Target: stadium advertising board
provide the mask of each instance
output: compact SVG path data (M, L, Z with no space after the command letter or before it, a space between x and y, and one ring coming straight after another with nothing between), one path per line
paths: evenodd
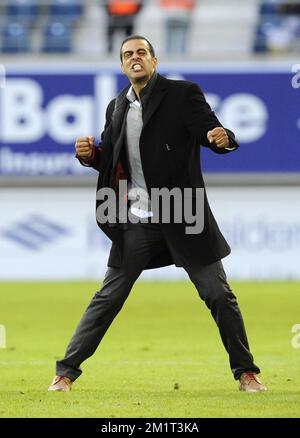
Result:
M0 205L5 205L0 217L0 280L28 280L37 279L44 280L63 279L67 280L102 279L104 275L110 247L110 242L95 224L95 188L51 188L29 189L11 188L0 190ZM222 188L212 187L207 191L210 203L217 220L232 249L232 254L224 259L226 270L230 278L243 279L299 279L300 239L300 193L297 187ZM143 274L143 278L154 279L164 278L169 279L187 278L184 270L173 267L149 270Z
M0 91L0 175L78 175L89 172L74 160L74 139L78 136L90 134L98 139L103 126L106 106L121 88L127 84L127 80L116 67L90 68L83 70L80 66L47 68L29 66L25 69L6 66L6 70ZM249 66L211 67L195 66L167 67L161 66L159 72L170 77L190 80L199 84L203 90L208 100L224 125L235 132L242 146L240 152L218 159L209 151L204 150L204 170L210 172L298 172L300 167L299 131L300 127L299 87L294 87L292 65L276 69L271 65L265 68Z

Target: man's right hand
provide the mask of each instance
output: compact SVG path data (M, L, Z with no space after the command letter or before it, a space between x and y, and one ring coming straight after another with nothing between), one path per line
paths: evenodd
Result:
M75 147L76 151L76 156L84 160L87 160L92 158L94 150L94 144L95 138L92 136L88 136L86 137L80 137L76 139Z

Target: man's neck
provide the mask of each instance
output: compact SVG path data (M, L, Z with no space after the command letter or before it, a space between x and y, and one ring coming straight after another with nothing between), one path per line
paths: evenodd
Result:
M144 83L132 83L132 86L137 97L140 98L140 91L147 85L148 81Z
M143 82L131 83L131 84L136 95L140 100L140 93L143 88L145 88L152 78L155 71L153 71L152 75Z

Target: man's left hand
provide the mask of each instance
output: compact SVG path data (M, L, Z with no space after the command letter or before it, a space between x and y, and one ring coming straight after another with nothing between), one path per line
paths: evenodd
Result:
M208 141L212 144L213 143L219 148L225 148L229 146L229 138L227 133L225 129L221 127L217 127L212 130L208 131L207 136Z

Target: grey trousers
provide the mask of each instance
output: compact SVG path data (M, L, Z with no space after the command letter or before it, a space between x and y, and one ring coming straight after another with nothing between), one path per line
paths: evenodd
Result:
M131 226L124 233L124 249L121 268L108 268L100 291L96 292L85 312L67 348L64 358L56 363L56 374L68 377L73 381L77 379L82 372L80 365L94 353L106 332L123 305L128 296L133 285L153 255L158 254L165 243L158 224L136 224ZM219 330L223 344L229 356L230 365L234 378L238 379L243 372L260 372L259 368L255 365L250 351L242 316L235 296L227 283L226 276L221 261L216 262L198 270L189 268L188 259L184 267L200 296L210 310Z

